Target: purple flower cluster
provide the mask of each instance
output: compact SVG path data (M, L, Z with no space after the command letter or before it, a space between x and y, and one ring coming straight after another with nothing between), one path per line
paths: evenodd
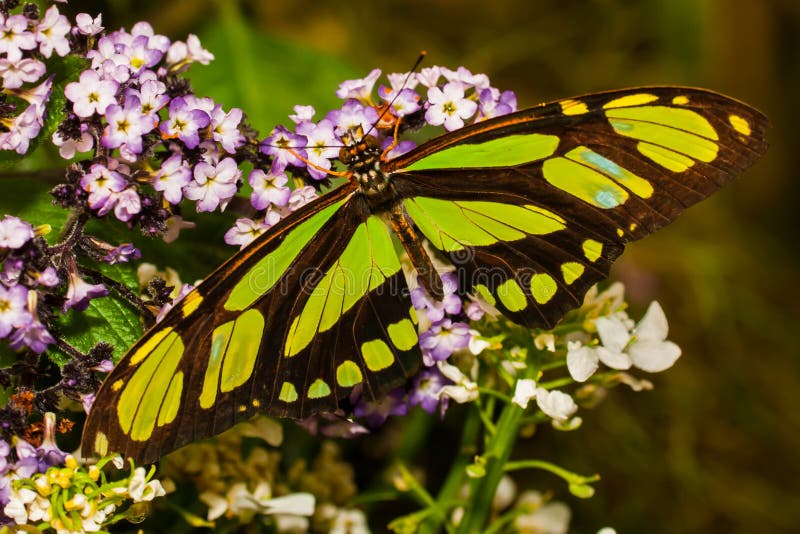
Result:
M81 73L78 80L67 85L65 91L71 113L52 137L64 158L94 149L94 158L81 164L83 172L72 191L78 199L70 198L68 190L59 190L55 196L64 204L76 204L82 199L98 217L113 213L117 219L132 224L139 223L147 234L157 234L166 231L166 221L183 198L196 202L197 211L224 210L239 188L241 181L239 162L245 158L238 152L246 142L239 129L244 115L240 109L225 110L211 99L195 96L179 75L193 62L208 64L213 58L192 34L186 42L171 42L166 36L155 34L150 24L139 22L128 32L123 29L105 35L93 20L91 31L98 33L95 46L85 54L92 66Z
M378 69L371 71L365 78L343 82L335 94L345 101L340 108L331 111L318 121L314 121L315 109L311 106L296 106L290 118L294 123L294 131L284 126L278 126L260 144L261 153L272 159L268 170L255 169L247 179L252 187L251 205L263 215L256 219L240 219L225 237L227 243L244 247L283 217L314 198L317 190L308 186L291 191L287 185L290 175L311 183L327 179L336 168L340 149L351 140L367 133L377 137L386 151L385 158L396 157L414 148L416 144L412 140L395 139L395 131L401 133L427 125L442 126L448 131L460 128L468 121L475 122L516 111L516 97L512 91L502 92L491 86L488 77L482 74L475 75L463 67L454 71L443 67L433 66L419 72L389 74L385 84L377 84L382 72Z
M47 76L44 60L54 55L64 56L70 52L69 36L71 27L66 17L61 14L56 6L51 6L42 17L38 18L38 10L26 10L24 14L0 15L0 74L4 94L9 96L9 101L0 108L0 123L4 127L0 137L0 149L24 154L28 151L31 142L39 133L44 123L44 119L53 84L53 76Z

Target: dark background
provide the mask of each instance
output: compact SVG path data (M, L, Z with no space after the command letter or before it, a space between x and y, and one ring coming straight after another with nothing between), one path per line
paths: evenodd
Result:
M558 493L573 509L573 531L590 533L607 524L622 532L788 532L800 529L800 412L797 408L800 377L797 208L800 112L800 2L793 0L599 0L383 1L367 0L295 2L183 0L71 1L68 11L104 12L104 24L111 29L143 19L175 40L195 32L218 59L209 67L194 66L190 75L199 93L212 95L228 107L241 106L264 133L287 117L293 104L314 104L320 113L336 102L333 94L340 80L362 76L376 66L387 72L407 70L422 49L428 50L428 64L461 65L489 75L496 87L516 90L521 107L587 92L646 84L682 84L706 87L740 98L764 111L773 121L768 155L733 184L659 234L632 246L615 267L614 277L626 282L634 315L639 316L652 298L661 301L671 324L671 338L683 347L684 355L670 372L652 377L657 389L639 394L619 389L592 412L584 411L584 426L574 434L545 431L522 443L521 454L554 459L577 472L602 474L595 497L584 502ZM528 480L532 488L562 487L557 480L539 475Z

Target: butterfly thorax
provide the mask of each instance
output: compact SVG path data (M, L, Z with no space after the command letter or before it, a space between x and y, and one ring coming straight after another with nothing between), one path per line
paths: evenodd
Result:
M366 196L370 204L374 209L385 205L394 199L395 195L389 186L388 176L381 170L381 159L382 151L378 139L370 135L365 135L341 148L339 159L348 166L351 181L358 185L360 192Z

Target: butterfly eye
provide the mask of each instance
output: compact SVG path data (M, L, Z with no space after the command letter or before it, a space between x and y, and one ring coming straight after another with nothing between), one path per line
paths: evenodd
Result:
M342 163L346 165L350 163L352 159L353 154L351 148L346 146L342 146L339 152L339 159Z

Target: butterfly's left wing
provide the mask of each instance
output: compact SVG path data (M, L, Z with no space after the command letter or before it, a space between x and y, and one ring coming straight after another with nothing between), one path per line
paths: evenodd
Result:
M680 87L646 87L575 97L489 120L443 135L384 165L411 220L434 247L448 254L462 279L462 288L481 294L507 316L523 325L552 327L568 310L578 306L589 287L607 276L611 264L622 251L625 243L642 237L673 221L685 208L705 198L749 166L766 151L766 117L745 104L710 91Z
M353 194L354 187L346 185L287 217L245 250L234 256L187 296L132 347L107 378L98 393L84 428L82 448L85 454L117 452L146 464L189 442L215 435L258 412L299 419L346 406L354 393L372 400L412 376L421 359L406 283L388 226L377 216L370 213L362 197Z

